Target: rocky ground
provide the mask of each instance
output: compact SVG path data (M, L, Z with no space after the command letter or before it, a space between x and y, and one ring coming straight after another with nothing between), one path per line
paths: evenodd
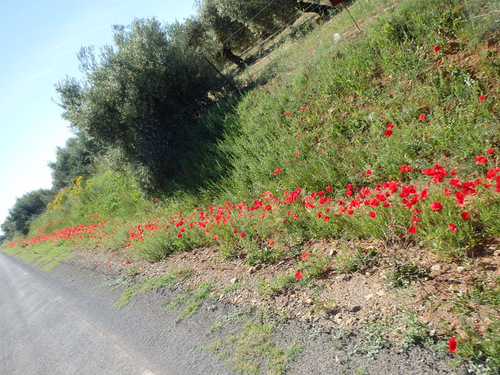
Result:
M437 259L431 252L416 248L383 248L379 243L354 243L342 248L334 242L316 241L304 246L308 259L329 259L319 276L295 282L293 276L303 265L301 257L283 260L273 264L256 264L251 266L243 259L223 260L214 248L201 248L194 251L174 254L164 261L152 263L132 258L126 251L109 253L84 250L75 251L65 262L101 273L114 285L121 283L129 285L144 277L162 276L180 269L189 270L189 276L179 284L161 293L172 298L209 282L213 307L215 303L241 310L250 307L255 311L265 311L276 317L286 329L279 340L290 344L295 336L309 338L296 341L308 348L289 367L290 373L302 373L297 366L305 366L308 358L315 363L310 368L313 373L381 373L384 361L394 362L396 367L387 373L423 374L460 373L465 369L450 367L447 363L454 357L446 351L448 337L462 335L465 325L474 327L480 333L488 329L493 312L483 305L470 306L466 317L463 312L471 302L466 300L478 280L484 288L495 288L495 280L499 277L500 249L493 247L485 254L472 256L467 263ZM353 271L339 272L340 263L349 258L350 250L364 248L366 252L377 249L373 258ZM315 353L319 344L322 348L321 353L329 357L318 362ZM425 347L411 347L412 336L415 341L427 342ZM414 360L422 362L422 368L409 368ZM335 365L336 371L328 372L325 364ZM337 350L336 345L344 346L350 350ZM410 263L414 267L409 270L403 266ZM423 271L417 276L415 270ZM360 349L363 345L369 349Z

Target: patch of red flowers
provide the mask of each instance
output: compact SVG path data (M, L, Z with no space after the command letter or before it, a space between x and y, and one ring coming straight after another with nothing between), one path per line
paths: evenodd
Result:
M449 351L453 354L454 354L457 348L457 342L455 338L453 337L451 337L448 344Z

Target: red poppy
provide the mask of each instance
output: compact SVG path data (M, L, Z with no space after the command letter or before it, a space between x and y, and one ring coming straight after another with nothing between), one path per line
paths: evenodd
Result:
M289 116L290 112L288 111L284 114L287 116Z
M433 202L431 206L431 209L438 212L442 212L441 211L443 207L442 203L434 201Z
M365 173L366 177L370 177L372 174L372 170L367 170Z
M241 232L240 235L241 238L244 238L246 236L245 232Z
M456 350L457 348L457 342L455 338L454 337L450 337L452 338L449 341L449 350L453 355Z
M419 119L420 120L422 121L425 120L426 115L427 114L424 113L420 114Z
M297 281L301 279L303 275L301 271L298 271L295 275L296 282Z
M108 269L112 267L112 265L108 265L107 267Z
M488 161L488 160L485 156L481 155L479 155L474 159L476 160L476 164L480 164L487 163Z
M461 215L462 219L467 220L471 219L470 218L470 214L467 212L462 212Z
M306 107L302 107L301 110L303 113L306 109Z
M493 149L495 148L489 148L487 151L487 153L491 155L492 154L493 154L495 150Z
M130 264L130 261L128 260L126 260L125 264Z
M386 137L390 137L393 133L392 129L388 128L384 133L384 134Z
M218 238L218 236L213 236L212 239L214 241L216 241Z
M393 129L394 127L393 123L389 123L387 126L388 129Z
M401 165L400 168L400 173L405 172L410 172L412 171L412 167L410 166L405 165Z
M480 95L478 99L480 103L481 102L485 101L485 95Z
M455 224L451 223L449 223L449 229L453 232L457 232L457 228Z
M304 259L305 260L309 253L307 252L303 252L301 255L302 259Z
M376 217L376 213L375 211L371 211L370 213L369 211L369 215L371 219L375 219Z
M440 45L436 45L434 48L434 52L439 52L441 50L441 46Z

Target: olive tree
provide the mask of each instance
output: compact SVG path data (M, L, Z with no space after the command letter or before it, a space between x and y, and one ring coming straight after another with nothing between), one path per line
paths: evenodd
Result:
M196 50L174 42L167 26L163 26L154 19L136 19L128 27L114 26L114 45L102 47L98 55L93 48L82 48L78 57L84 75L82 80L67 78L55 86L60 96L60 105L64 110L63 117L70 121L71 125L103 150L118 151L132 167L145 190L157 190L163 188L169 179L181 174L185 157L194 145L197 138L194 123L199 113L209 102L209 91L217 87L218 81L215 74Z

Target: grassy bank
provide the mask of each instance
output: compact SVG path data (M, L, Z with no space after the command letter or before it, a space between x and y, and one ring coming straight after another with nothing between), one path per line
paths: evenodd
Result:
M308 241L322 239L339 244L377 240L377 254L388 250L401 261L397 270L411 281L419 277L405 251L417 247L441 259L468 263L479 257L491 256L498 248L500 233L500 208L499 45L499 1L357 1L348 9L363 30L359 32L345 11L299 37L291 36L273 53L262 58L235 79L250 88L241 97L224 99L200 120L225 131L225 137L212 152L200 156L186 172L187 186L192 172L226 176L202 191L172 191L162 196L145 198L129 172L112 170L103 165L95 177L78 179L74 186L61 192L46 213L33 223L30 235L3 246L2 250L47 264L77 247L106 251L126 251L127 258L159 261L174 253L212 246L225 260L243 259L251 266L296 260L288 282L301 278L313 281L334 274L354 272L372 261L370 249L336 254L336 258L305 255ZM462 327L456 356L480 364L485 372L500 370L500 336L498 310L498 271L490 270L481 290L468 296L465 305L491 307L489 330L479 333L469 326ZM336 42L333 37L336 32L342 36Z

